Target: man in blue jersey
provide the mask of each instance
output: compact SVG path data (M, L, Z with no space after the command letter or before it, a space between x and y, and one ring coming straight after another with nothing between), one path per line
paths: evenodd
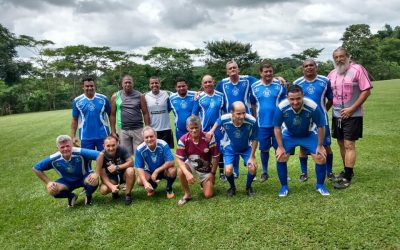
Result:
M133 166L133 160L128 150L123 146L118 144L118 140L112 136L108 136L104 141L104 149L101 153L97 161L97 166L96 171L99 175L101 177L102 183L100 187L100 192L102 195L106 195L111 192L113 199L117 199L119 196L119 192L122 184L126 183L125 190L125 205L130 205L132 201L131 193L135 179L135 174Z
M209 75L205 75L202 79L202 86L203 92L200 93L196 101L195 101L192 113L199 116L201 120L202 127L202 131L206 132L210 131L213 126L217 120L221 117L223 110L223 106L224 98L222 93L215 90L214 87L214 79ZM224 182L226 181L226 177L224 173L224 168L223 157L220 153L219 164L220 176L220 180ZM221 143L223 136L221 130L215 130L215 140L217 143L220 152L222 152Z
M143 130L143 134L144 142L137 147L135 155L135 160L134 165L138 172L139 177L137 181L138 185L143 186L149 197L154 195L157 184L161 179L166 179L167 183L166 190L166 196L169 200L174 197L174 193L172 189L172 186L176 178L177 172L174 163L174 158L170 148L166 142L160 139L157 139L157 132L151 127L145 127Z
M178 77L175 82L176 82L176 93L174 93L169 97L170 105L172 109L175 119L175 134L177 143L181 137L188 132L186 126L186 122L187 118L191 115L194 103L194 97L196 93L193 91L188 91L188 86L186 81L183 77Z
M335 178L332 172L333 154L331 147L331 137L329 125L327 112L332 105L332 101L333 97L332 93L329 79L327 77L317 74L317 66L316 62L312 59L308 59L303 62L303 72L304 76L299 78L292 83L301 86L304 92L304 96L314 101L318 106L325 114L325 135L323 144L325 148L327 153L326 164L327 176L330 180L334 180ZM300 148L299 161L300 161L301 171L302 172L299 179L300 183L308 180L307 161L308 157L304 148Z
M59 135L56 140L57 150L59 151L42 160L34 165L33 170L38 177L45 185L49 194L56 198L68 198L68 207L73 207L75 204L78 196L72 191L83 186L86 194L85 205L90 205L92 202L92 195L98 185L98 174L92 172L89 162L97 159L99 155L98 151L81 148L76 148L72 146L72 140L70 136L66 135ZM51 181L44 172L51 169L55 169L56 171L61 177L55 181Z
M224 112L231 112L232 104L237 101L241 101L245 105L246 113L251 114L250 93L251 95L251 84L257 81L255 77L247 75L239 75L240 70L238 64L233 60L227 62L226 67L227 77L218 82L216 90L224 94ZM237 159L234 165L234 174L236 178L239 173L239 159Z
M241 156L248 169L246 187L246 193L251 197L256 194L251 185L255 176L257 168L255 154L258 144L257 140L258 132L258 126L255 118L249 114L246 113L246 109L244 103L237 101L232 104L231 113L223 115L222 117L217 120L213 127L206 135L208 139L211 139L216 129L222 126L225 131L225 136L223 146L224 155L223 155L225 166L225 173L230 186L227 192L228 197L233 197L236 193L236 188L233 173L233 165L236 159Z
M84 93L73 100L72 107L71 137L74 145L79 145L78 139L75 137L77 129L79 129L79 138L81 141L81 147L91 149L96 149L99 151L103 150L103 140L110 134L109 123L109 116L111 111L111 107L108 98L102 94L96 93L96 88L94 79L90 77L87 77L82 80L82 86Z
M315 163L317 181L316 190L323 196L329 195L329 192L324 185L326 170L326 151L323 145L323 141L325 133L325 116L323 112L313 100L304 97L303 91L301 87L297 85L291 85L288 89L287 99L281 102L276 109L274 116L274 131L278 146L276 150L277 166L278 176L281 184L281 188L279 192L279 197L284 197L288 195L287 165L289 154L294 147L301 146L310 152ZM285 128L281 129L284 122Z
M265 182L269 177L268 172L269 150L272 145L276 150L277 145L274 133L273 117L276 107L286 96L286 89L279 81L273 78L273 69L272 65L268 63L265 63L260 66L260 73L261 79L251 85L252 94L251 97L252 108L256 117L259 129L258 135L260 154L262 165L262 174L259 182Z

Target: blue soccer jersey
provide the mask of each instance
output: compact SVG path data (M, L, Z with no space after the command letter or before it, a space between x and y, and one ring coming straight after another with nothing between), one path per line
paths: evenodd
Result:
M194 97L196 93L193 91L188 91L186 96L185 97L181 97L178 93L173 93L170 97L169 96L170 106L173 112L175 119L175 126L178 130L187 132L186 131L186 122L187 118L191 115L193 106L194 104Z
M283 132L291 136L298 137L305 137L312 133L316 133L316 128L323 127L325 126L325 117L323 112L318 106L315 102L308 98L304 98L302 108L298 112L294 111L290 104L288 99L283 100L278 106L275 111L274 118L274 127L281 127L284 122L284 127Z
M305 77L301 77L294 81L293 83L302 87L304 94L304 96L314 101L318 105L320 109L327 113L326 106L325 107L326 100L328 100L332 101L333 97L329 79L328 78L321 75L317 75L317 77L311 82L308 81L303 78ZM326 126L328 123L328 118L326 113Z
M222 116L224 98L222 92L214 91L213 95L209 95L204 92L201 93L198 98L194 105L192 113L195 115L199 115L202 123L202 130L206 132L210 130L218 119Z
M137 147L135 154L135 160L134 164L135 168L140 168L151 173L153 173L157 168L162 166L165 162L169 161L174 160L174 158L170 148L166 142L158 138L157 141L156 148L152 151L144 142Z
M54 168L59 175L64 179L69 182L75 182L83 180L91 171L90 160L95 160L99 157L100 152L93 150L86 149L73 147L72 152L71 159L67 161L62 156L60 152L55 153L35 164L34 168L39 171L45 171Z
M222 116L217 121L218 127L224 127L225 135L223 145L224 148L229 146L236 152L243 152L248 150L251 141L257 140L258 136L258 128L256 120L252 115L246 114L243 124L239 127L234 125L232 119L232 115L233 114L229 113Z
M278 80L273 80L271 83L267 84L262 83L260 80L251 85L252 92L251 99L251 103L256 105L257 118L258 126L265 128L274 127L273 119L275 110L279 103L286 98L286 89L280 84Z
M224 108L225 112L230 112L232 104L237 101L240 101L244 103L246 108L246 112L250 114L251 112L250 96L251 94L251 85L258 80L254 77L246 75L240 75L238 83L233 83L230 78L226 78L218 82L216 90L223 93L225 99L224 102Z
M106 96L96 93L92 99L87 98L84 94L77 97L73 100L72 107L72 118L78 118L78 122L79 140L90 140L103 139L109 135L110 131L108 123L108 116L110 115L111 107L109 101Z

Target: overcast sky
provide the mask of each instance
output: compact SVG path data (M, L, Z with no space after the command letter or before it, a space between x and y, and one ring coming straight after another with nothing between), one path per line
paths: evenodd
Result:
M372 33L382 29L385 24L389 24L393 27L400 25L400 0L339 0L335 1L319 0L264 0L148 0L144 1L132 0L23 0L0 0L0 23L17 35L28 35L38 39L47 39L55 42L57 47L81 44L89 46L108 46L114 49L145 54L151 47L158 46L176 48L204 48L204 41L227 40L234 40L246 43L251 43L260 56L264 58L290 57L292 53L299 53L308 48L325 48L318 60L330 59L331 51L341 44L340 39L346 27L352 24L364 23L370 25Z

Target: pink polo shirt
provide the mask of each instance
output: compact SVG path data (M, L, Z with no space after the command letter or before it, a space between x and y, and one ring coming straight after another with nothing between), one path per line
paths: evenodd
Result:
M359 96L360 96L361 92L372 88L372 84L368 77L368 73L365 68L361 65L357 64L350 64L346 72L342 75L338 73L336 69L332 70L328 76L330 80L333 94L333 104L332 108L334 117L340 117L340 110L351 106L355 103ZM363 116L363 109L361 105L353 114L352 117L359 117Z

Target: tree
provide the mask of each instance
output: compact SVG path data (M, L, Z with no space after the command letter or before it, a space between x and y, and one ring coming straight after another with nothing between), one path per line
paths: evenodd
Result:
M325 48L319 49L313 48L309 48L298 54L292 54L291 56L296 59L297 59L302 62L307 59L312 59L316 60L320 54L324 49Z
M235 60L238 64L242 74L252 74L255 64L260 62L260 58L257 52L252 50L252 45L249 43L244 44L240 42L236 41L217 41L205 42L205 51L207 58L205 59L205 63L206 67L211 75L216 79L223 79L226 75L226 63L231 60Z

